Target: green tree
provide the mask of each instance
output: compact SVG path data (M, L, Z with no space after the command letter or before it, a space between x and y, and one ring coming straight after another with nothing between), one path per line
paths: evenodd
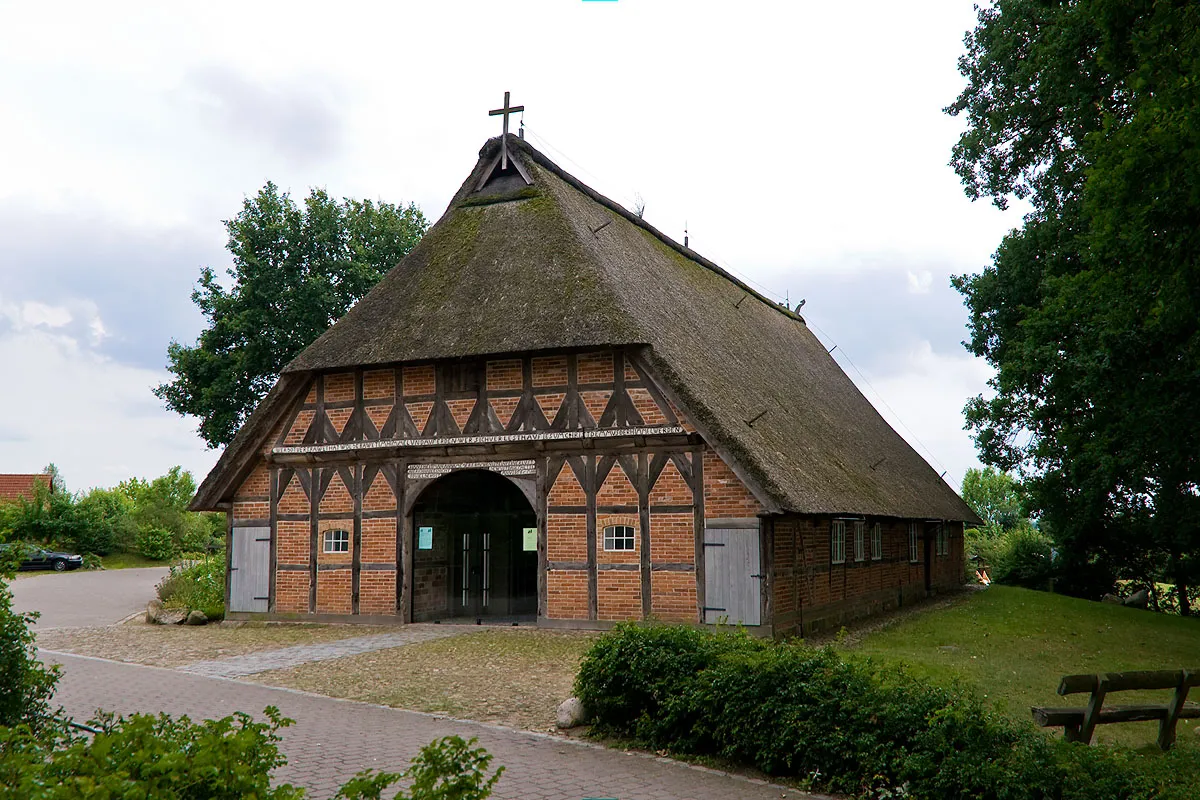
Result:
M947 112L967 117L967 129L955 147L952 162L972 198L988 197L1002 208L1014 196L1032 205L1021 227L1008 235L983 273L954 278L970 309L970 350L995 365L994 398L975 398L966 409L983 460L1004 470L1025 467L1030 504L1058 538L1063 559L1060 586L1080 594L1097 595L1119 577L1173 582L1184 614L1200 573L1200 420L1191 407L1200 393L1200 100L1200 8L1181 0L1000 0L981 10L959 67L969 84Z
M996 532L1011 531L1027 519L1023 510L1024 498L1020 484L1010 475L988 466L983 469L970 468L964 477L960 495L984 522L985 526Z
M172 341L168 348L168 368L175 378L157 387L154 393L176 412L200 418L199 432L211 448L228 443L286 364L335 322L415 246L429 225L415 204L404 206L348 199L338 202L322 190L312 189L302 207L270 182L253 198L246 199L239 214L225 223L233 266L225 271L229 281L223 281L211 267L204 268L192 298L208 321L195 346Z
M153 552L141 552L148 557L162 558L170 557L170 552L194 552L207 550L214 535L223 529L223 524L215 527L210 519L213 515L190 512L187 508L196 490L196 484L191 473L176 465L163 475L149 481L138 478L131 478L118 484L117 491L129 500L132 507L131 517L138 532L138 543L146 541L146 537L169 544L166 550L156 545Z

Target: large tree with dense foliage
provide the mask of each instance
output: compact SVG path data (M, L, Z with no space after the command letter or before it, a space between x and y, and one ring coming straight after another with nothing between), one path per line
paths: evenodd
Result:
M972 198L988 197L1003 208L1012 197L1032 205L1022 227L1008 234L984 272L954 279L970 310L970 349L996 366L995 397L973 399L966 411L984 461L1006 470L1019 468L1026 472L1031 504L1061 543L1065 588L1084 594L1099 594L1117 577L1174 582L1184 614L1200 577L1200 419L1193 407L1200 396L1200 9L1186 0L998 0L979 11L978 26L967 35L960 70L969 83L948 111L968 121L951 161Z
M192 297L209 323L194 346L171 342L167 354L173 380L157 387L154 393L176 412L200 418L199 432L211 447L227 444L288 362L343 315L415 246L427 228L427 220L415 205L402 206L379 202L335 199L314 188L301 206L270 182L255 197L246 199L239 214L225 223L233 266L225 271L229 281L223 281L212 268L205 267Z

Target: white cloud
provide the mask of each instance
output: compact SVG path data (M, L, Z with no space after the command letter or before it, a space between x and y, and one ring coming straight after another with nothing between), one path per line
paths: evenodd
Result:
M913 294L928 294L931 290L933 279L932 273L928 270L920 270L916 272L909 270L906 272L908 291Z
M13 315L15 321L23 326L30 327L43 326L53 328L59 328L65 326L71 322L73 318L70 312L66 308L59 306L50 306L36 301L27 301L21 304L19 311Z
M34 473L52 461L61 468L72 490L113 484L134 475L151 478L180 463L200 480L216 461L216 452L206 451L192 429L194 423L165 411L149 389L167 377L164 373L120 364L93 352L71 337L39 327L0 331L0 360L11 380L0 394L0 418L11 422L0 430L1 471Z

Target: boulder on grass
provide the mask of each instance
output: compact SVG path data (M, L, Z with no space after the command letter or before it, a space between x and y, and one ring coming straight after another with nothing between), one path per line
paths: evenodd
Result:
M1148 590L1142 589L1125 599L1122 604L1127 607L1146 609L1148 608L1149 598Z
M146 616L146 621L151 624L180 624L185 621L187 614L186 609L170 609L164 608L162 602L158 600L153 600L147 605Z
M584 706L581 700L575 697L571 697L564 701L557 707L556 722L558 728L565 729L577 727L583 725L587 719Z
M194 609L186 616L186 625L201 626L207 624L208 618L204 612L198 609Z
M1102 598L1102 603L1117 604L1121 604L1124 602L1120 596L1113 594L1105 594Z

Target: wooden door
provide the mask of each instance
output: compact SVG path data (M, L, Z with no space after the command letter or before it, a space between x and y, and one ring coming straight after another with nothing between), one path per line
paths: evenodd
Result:
M270 527L233 527L232 532L232 547L230 573L230 612L267 612L269 603Z
M760 625L761 587L759 532L757 528L707 528L704 539L705 591L704 622L709 623Z

